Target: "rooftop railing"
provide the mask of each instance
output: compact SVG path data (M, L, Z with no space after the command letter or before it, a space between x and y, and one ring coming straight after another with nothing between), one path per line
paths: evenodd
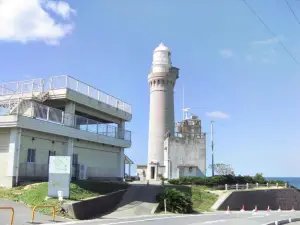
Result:
M41 78L24 81L11 82L0 84L0 95L5 95L22 94L36 92L42 92L52 90L64 89L67 88L75 91L106 104L110 106L131 114L132 110L131 105L123 101L93 87L70 76L66 75L59 76L54 76L49 79L46 83L45 80Z
M131 141L131 131L121 129L116 126L101 123L97 121L80 116L67 113L61 110L54 108L49 107L33 101L24 100L19 101L16 105L16 100L9 100L11 101L10 105L14 104L15 106L11 112L7 111L1 115L15 114L33 118L60 125L66 126L85 131L95 133L99 135L108 136L113 138L120 139L128 141Z

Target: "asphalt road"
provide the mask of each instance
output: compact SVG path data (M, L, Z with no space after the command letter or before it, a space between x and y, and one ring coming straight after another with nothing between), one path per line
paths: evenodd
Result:
M292 218L300 218L300 212L276 212L278 211L271 212L267 212L261 211L256 213L250 212L235 212L228 214L221 212L203 214L187 215L166 215L144 216L129 218L116 219L112 218L108 219L101 219L85 221L75 221L63 223L57 223L60 225L119 225L125 224L140 225L198 225L202 224L239 225L259 225L266 224L270 222L282 220Z

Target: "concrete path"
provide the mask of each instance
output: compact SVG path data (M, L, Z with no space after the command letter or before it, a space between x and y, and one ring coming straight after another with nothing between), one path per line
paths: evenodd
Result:
M203 225L207 224L226 225L265 225L275 221L285 220L291 218L300 218L300 212L270 212L262 211L257 213L249 212L235 212L228 214L221 212L203 214L185 215L173 215L175 214L164 215L142 216L129 218L117 219L101 219L86 221L80 221L65 223L60 223L60 225L119 225L123 224L125 225L130 224L135 225Z
M139 185L135 184L130 186L125 194L124 194L122 199L118 206L117 210L112 213L108 215L104 216L104 218L119 218L136 216L145 215L151 215L152 213L156 208L158 204L156 202L156 196L162 189L162 187L155 185L146 186L144 185Z
M31 221L32 210L23 204L14 202L13 201L0 199L0 207L4 207L6 206L13 207L15 211L14 220L14 221L13 225L21 225L32 224ZM11 210L0 210L0 224L7 225L11 224L10 223ZM39 214L40 213L35 213L35 222L37 222L33 224L37 224L52 223L52 217ZM69 221L71 221L63 218L56 217L55 221L60 223Z

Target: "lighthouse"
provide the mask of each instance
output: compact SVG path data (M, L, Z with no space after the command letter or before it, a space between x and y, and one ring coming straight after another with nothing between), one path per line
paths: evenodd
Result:
M179 75L179 69L172 66L171 55L171 50L162 43L154 50L152 64L148 77L148 81L150 92L150 101L149 124L148 149L148 157L147 172L146 176L148 180L158 180L160 175L164 175L164 161L168 159L164 159L164 143L165 137L168 133L172 135L174 134L174 88Z

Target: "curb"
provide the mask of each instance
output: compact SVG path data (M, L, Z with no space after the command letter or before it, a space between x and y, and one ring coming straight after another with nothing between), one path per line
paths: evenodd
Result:
M289 218L291 219L286 219L272 222L264 224L262 225L277 225L288 224L293 222L297 222L300 221L300 218Z

